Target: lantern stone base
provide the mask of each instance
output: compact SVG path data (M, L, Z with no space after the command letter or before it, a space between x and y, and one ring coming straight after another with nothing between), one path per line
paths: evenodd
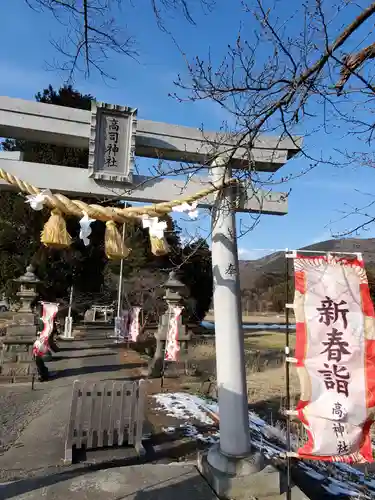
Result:
M0 371L0 382L14 383L27 381L31 379L33 371L32 348L34 340L28 340L13 338L5 338L3 341Z
M161 378L163 374L164 366L163 355L159 356L154 355L153 360L152 358L148 365L147 376L150 378Z
M13 383L29 381L32 376L34 368L32 357L32 347L36 337L37 331L34 314L30 313L16 313L13 318L13 323L7 327L7 332L2 342L2 349L0 363L0 383Z
M187 372L189 360L188 347L188 341L182 341L177 362L164 361L165 351L165 341L157 339L157 347L153 358L149 361L147 373L148 378L160 378L164 376L166 378L177 378Z

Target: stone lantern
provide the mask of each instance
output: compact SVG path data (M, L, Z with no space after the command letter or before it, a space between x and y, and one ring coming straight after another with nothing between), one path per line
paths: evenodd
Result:
M37 330L37 325L36 318L32 310L31 305L37 296L36 288L40 281L35 275L33 266L29 265L26 269L25 274L13 281L20 285L17 294L21 303L20 309L16 312L7 328L7 332L3 341L1 362L0 369L0 380L8 382L16 382L28 380L32 374L32 346L36 338Z
M186 286L179 280L176 272L172 271L169 275L167 280L164 286L165 290L165 294L163 298L166 302L168 307L165 313L160 317L157 332L155 333L156 343L156 348L154 356L149 366L148 375L150 377L157 378L162 376L165 365L164 361L165 347L169 327L170 317L170 310L176 306L183 306L187 292ZM187 343L191 338L191 334L187 333L186 326L183 324L182 317L180 317L178 326L179 336L179 341L181 345L181 357L187 352Z
M21 306L17 313L32 313L31 305L37 296L36 288L40 281L34 273L35 268L31 265L27 266L25 274L20 277L13 280L14 282L19 283L19 290L16 295L18 296L21 302Z
M163 298L165 299L168 305L182 305L182 302L187 293L187 289L185 285L179 280L176 271L171 271L166 282L164 286L165 290L165 294Z

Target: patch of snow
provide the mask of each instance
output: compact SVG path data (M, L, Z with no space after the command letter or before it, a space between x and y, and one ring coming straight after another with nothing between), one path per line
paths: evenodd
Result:
M206 436L199 432L195 426L187 422L183 424L181 424L180 428L186 437L190 437L194 438L199 441L209 444L215 444L219 439L219 432L216 432L212 434Z
M279 457L282 450L278 448L266 441L262 439L262 436L259 436L259 439L253 438L251 440L251 444L264 454L267 458Z
M306 474L315 479L320 481L325 479L325 476L322 474L311 468L307 467L306 466L306 471L305 469Z
M255 426L264 428L263 427L267 426L267 425L264 420L263 420L254 413L253 412L249 412L249 424Z
M164 428L163 426L162 430L164 433L169 434L173 434L175 431L176 430L175 427L170 427Z
M348 464L343 463L339 463L335 465L337 468L347 474L349 474L352 476L356 476L358 481L359 481L368 486L371 488L375 489L375 479L373 478L367 478L363 471L357 469Z
M214 424L213 419L206 413L205 409L218 415L218 404L214 401L210 400L206 400L197 396L184 393L162 393L153 396L157 403L157 409L166 412L166 414L177 419L193 419L196 421L210 426ZM268 442L267 439L278 438L277 431L267 424L254 413L249 412L249 423L250 431L254 431L259 435L253 437L252 442L254 446L262 450L267 457L278 456L282 450L282 448ZM200 441L208 443L216 443L219 439L219 432L205 436L197 430L195 426L190 422L179 425L186 436L193 437Z
M168 416L171 416L178 419L184 419L192 418L205 424L210 425L214 425L213 421L201 407L204 401L197 397L182 393L165 393L161 394L157 394L153 396L160 407L156 408L166 411Z
M360 492L356 491L353 489L349 489L348 485L344 483L333 478L329 478L329 484L325 485L322 485L325 490L331 494L336 495L347 495L353 497L357 497L357 499L360 495Z
M197 439L197 441L201 441L205 443L213 443L216 441L211 438L211 436L205 436L200 432L199 432L195 426L190 424L186 422L182 427L185 436L190 437Z
M375 490L375 479L365 479L364 482L365 485Z
M185 393L165 393L154 395L158 409L173 417L184 421L180 428L184 435L209 444L219 442L219 431L202 434L191 421L199 422L211 427L215 422L205 410L219 415L217 402ZM372 489L375 488L375 479L365 477L363 473L347 464L340 463L329 465L335 467L335 474L336 478L332 478L332 470L327 469L327 462L316 462L313 467L300 460L299 465L308 476L320 483L325 490L334 496L347 495L353 498L363 498L363 492L360 492L356 483L349 480L350 477L357 476L359 483ZM285 451L286 436L282 429L271 427L253 412L249 412L249 428L252 445L261 451L267 458L278 457ZM292 437L292 446L297 444L297 438ZM173 432L175 428L169 427L164 432ZM369 499L372 494L369 492Z

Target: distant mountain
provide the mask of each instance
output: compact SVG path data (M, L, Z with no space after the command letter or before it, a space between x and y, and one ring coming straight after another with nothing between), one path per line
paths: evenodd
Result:
M279 275L281 278L285 272L285 256L284 252L276 252L256 260L240 260L240 269L241 289L251 289L259 276L266 275ZM375 238L365 239L349 238L345 239L329 240L313 244L302 248L302 250L326 251L347 252L361 252L363 256L366 265L375 265Z

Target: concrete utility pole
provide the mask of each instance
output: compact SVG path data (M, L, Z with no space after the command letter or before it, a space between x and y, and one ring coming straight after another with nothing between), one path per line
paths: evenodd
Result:
M68 314L65 318L64 329L64 333L62 337L63 339L68 340L73 340L72 329L72 316L71 314L72 310L73 296L73 292L74 288L72 283L70 290L70 294L69 301Z
M122 301L122 287L123 273L123 269L124 259L121 259L120 264L119 282L118 291L117 313L117 315L118 319L121 315ZM122 235L122 239L124 242L125 230L125 224L123 224Z
M115 319L115 338L118 340L121 334L121 325L122 299L123 277L123 273L124 259L121 259L120 264L120 268L118 288L117 309L117 313ZM126 225L124 222L122 229L122 241L125 242ZM127 207L127 203L125 203L124 207Z

